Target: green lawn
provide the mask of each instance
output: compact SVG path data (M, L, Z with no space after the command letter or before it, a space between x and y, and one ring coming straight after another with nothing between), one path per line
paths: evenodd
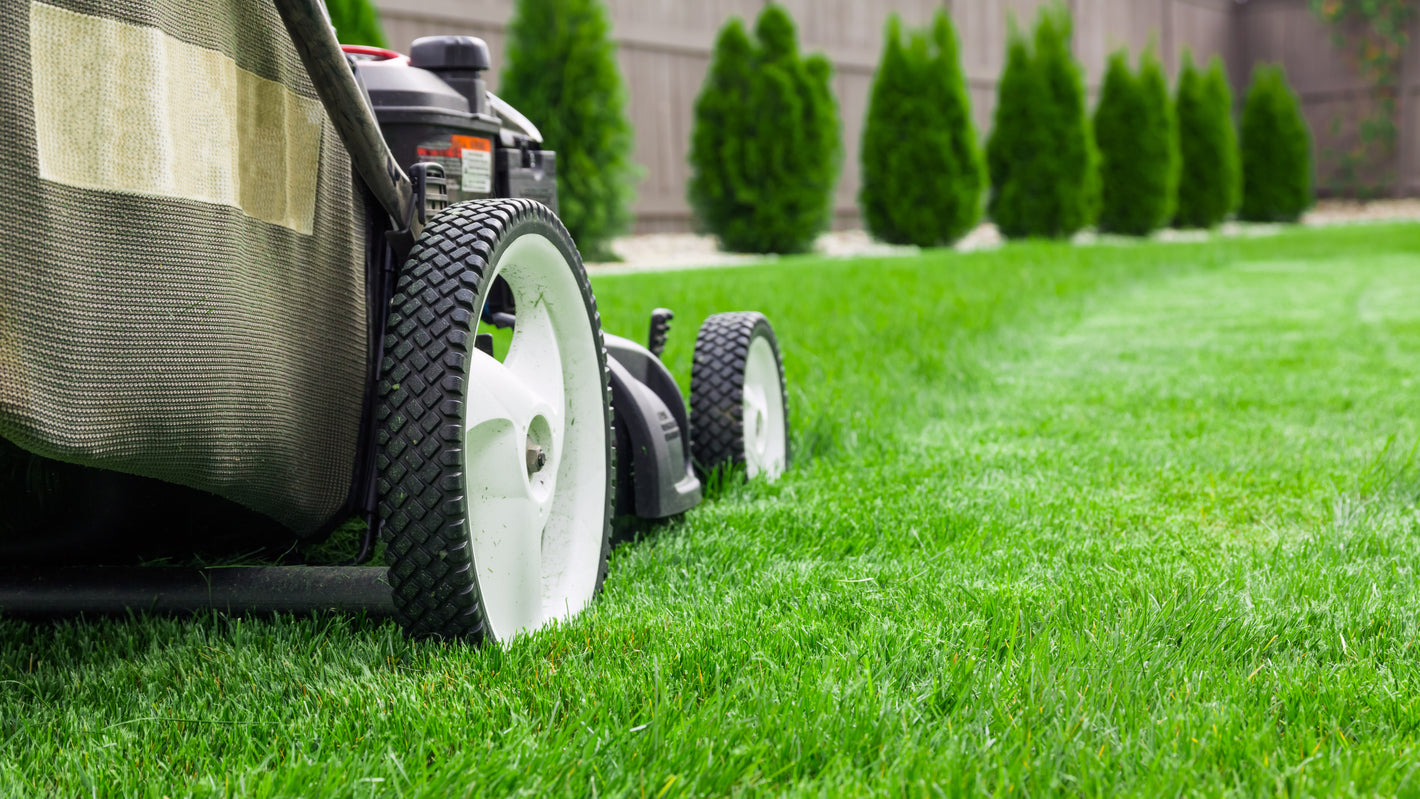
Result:
M1420 226L1291 231L1275 237L1184 245L1099 246L1017 245L995 252L852 261L792 259L761 267L598 278L595 285L608 329L641 339L650 309L663 304L679 312L667 359L686 380L695 323L711 311L761 308L775 321L789 373L797 465L780 483L729 487L681 520L646 530L614 552L607 588L590 613L501 650L407 642L392 626L343 617L0 623L0 791L23 796L408 796L798 794L1338 795L1420 795L1420 466L1413 457L1420 438Z

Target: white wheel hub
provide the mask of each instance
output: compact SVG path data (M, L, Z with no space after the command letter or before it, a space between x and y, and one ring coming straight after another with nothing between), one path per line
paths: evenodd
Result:
M465 520L483 610L494 638L501 641L580 611L592 599L600 566L607 501L607 445L602 378L594 334L578 281L563 254L547 237L526 233L510 243L484 278L485 287L501 276L513 292L516 321L507 355L502 362L474 348L466 385L464 462Z
M779 364L772 347L764 337L754 337L751 342L745 364L742 417L747 476L751 478L762 475L772 481L782 474L787 464L786 437L786 419Z

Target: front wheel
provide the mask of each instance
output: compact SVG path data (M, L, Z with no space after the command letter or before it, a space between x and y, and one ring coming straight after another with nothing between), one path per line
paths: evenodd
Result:
M789 463L789 428L784 377L777 342L769 321L758 312L719 313L706 319L697 335L692 366L690 427L692 432L692 452L698 470L703 476L721 468L743 466L750 479L762 475L772 481L781 475Z
M589 603L604 579L608 553L613 486L610 396L607 362L598 312L582 263L570 236L549 209L524 199L464 202L439 213L420 236L400 276L387 328L379 405L380 511L387 537L386 556L397 618L409 635L504 640L576 613ZM501 361L478 343L479 326L497 280L498 322L506 326L511 297L512 333Z

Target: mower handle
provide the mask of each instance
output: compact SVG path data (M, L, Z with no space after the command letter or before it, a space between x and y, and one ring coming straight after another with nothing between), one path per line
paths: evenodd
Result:
M410 179L391 154L372 111L326 16L321 0L274 0L278 11L319 97L351 157L357 172L381 206L390 216L396 231L408 234L411 239L417 238L423 221L414 211L414 189Z

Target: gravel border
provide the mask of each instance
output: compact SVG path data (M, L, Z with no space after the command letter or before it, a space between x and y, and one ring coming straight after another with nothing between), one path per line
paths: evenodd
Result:
M586 264L591 273L605 275L638 272L653 272L728 266L745 266L774 260L778 257L720 252L713 236L686 233L628 236L614 240L610 248L623 260L619 262ZM1347 200L1323 200L1302 218L1301 225L1322 226L1410 221L1420 221L1420 199L1395 199L1364 203ZM889 245L873 240L864 230L831 231L818 238L814 252L830 258L892 257L915 255L921 251L918 247ZM1205 240L1213 235L1232 237L1275 235L1287 226L1228 222L1216 232L1166 229L1153 235L1150 240L1168 242L1191 242ZM1005 242L993 224L983 223L954 246L957 251L967 252L1000 247ZM1077 244L1114 243L1135 243L1139 239L1102 235L1087 230L1072 239Z

